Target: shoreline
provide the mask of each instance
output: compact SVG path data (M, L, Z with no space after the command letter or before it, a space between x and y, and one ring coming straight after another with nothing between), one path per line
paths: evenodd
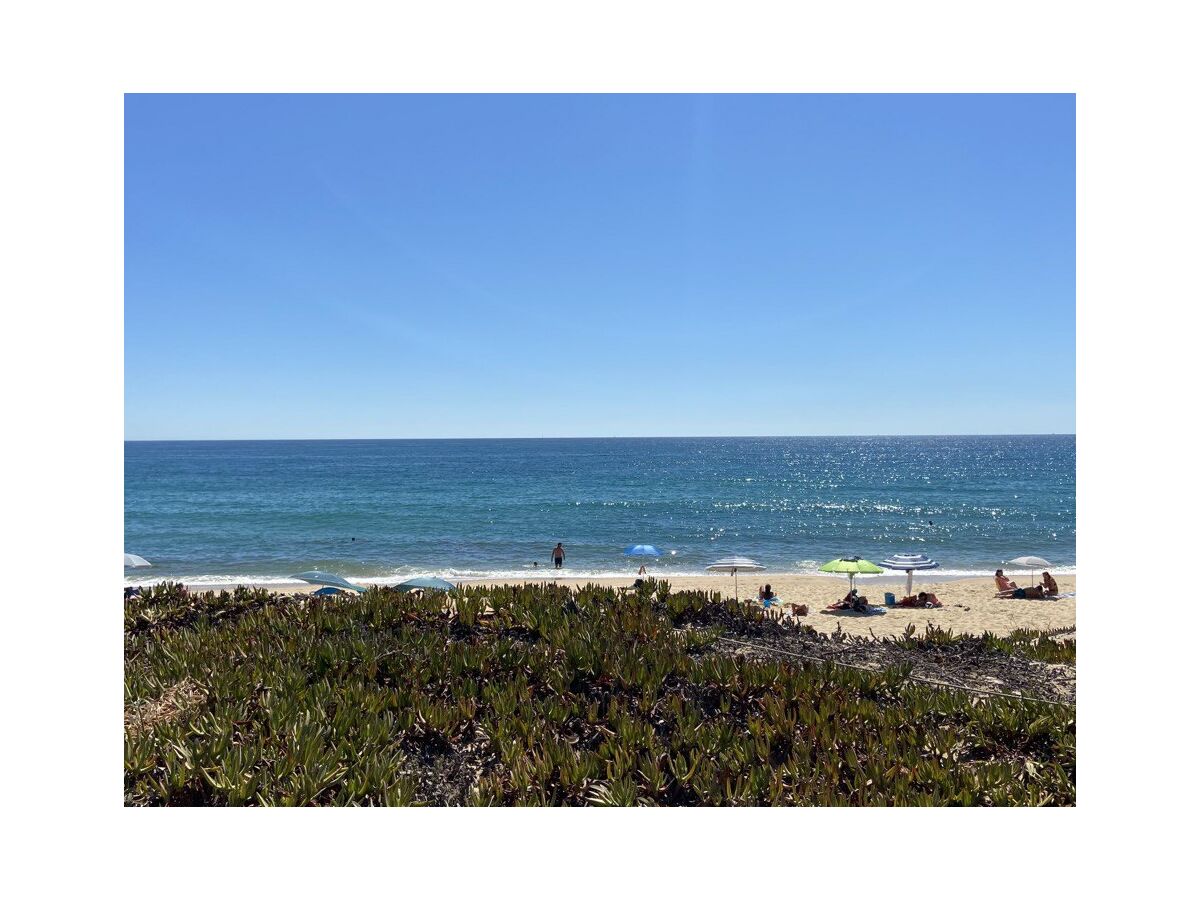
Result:
M384 586L419 577L434 577L465 585L558 582L577 584L630 582L637 577L636 569L578 573L568 568L558 570L548 567L518 571L512 570L481 574L461 575L433 569L379 576L347 576L337 569L326 569L364 587ZM281 575L158 575L147 569L126 570L124 585L128 587L142 587L163 582L182 582L191 590L229 589L238 585L287 589L305 587L306 583ZM913 584L933 584L992 577L992 571L938 569L913 572ZM806 570L771 570L738 574L739 581L803 578L826 580L845 580L847 575ZM650 569L646 576L668 581L686 579L733 579L729 574L703 571L684 571L666 572ZM885 574L856 576L856 583L868 588L872 584L904 585L906 578L904 572L889 572ZM1058 580L1077 577L1076 567L1071 565L1050 568L1051 574ZM1005 567L1005 572L1023 587L1029 580L1028 570L1016 570Z

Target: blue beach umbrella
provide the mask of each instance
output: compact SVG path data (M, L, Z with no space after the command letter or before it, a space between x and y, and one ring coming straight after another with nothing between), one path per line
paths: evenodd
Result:
M908 576L905 596L911 596L912 590L913 571L938 568L940 564L923 554L896 554L878 564L889 569L906 571Z
M340 576L322 571L313 570L289 576L292 578L313 584L320 585L354 591L358 593L365 593L366 589L358 585L353 584Z
M443 579L428 577L416 577L390 587L395 591L409 591L418 589L440 591L450 591L455 589L456 585Z
M656 558L662 555L660 551L652 545L636 544L625 548L624 555L632 557L645 557Z
M341 595L344 591L340 589L332 587L323 587L313 592L314 596L334 596Z
M662 555L660 551L652 545L635 544L637 545L631 545L624 550L624 554L628 556L639 556L658 557Z

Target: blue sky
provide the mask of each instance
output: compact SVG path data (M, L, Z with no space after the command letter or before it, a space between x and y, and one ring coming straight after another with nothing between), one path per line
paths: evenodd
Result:
M1068 95L360 95L130 95L125 106L125 434L128 439L1011 433L1075 431L1075 99Z

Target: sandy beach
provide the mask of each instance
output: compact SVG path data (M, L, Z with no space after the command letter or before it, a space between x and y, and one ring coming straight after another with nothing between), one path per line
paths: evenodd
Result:
M824 607L846 595L848 579L806 575L757 573L739 576L739 592L742 599L754 598L760 585L769 583L782 602L808 604L809 612L803 622L823 632L843 631L852 635L900 635L910 623L922 631L929 623L960 633L1006 635L1019 628L1042 630L1075 627L1075 597L1045 601L995 599L995 585L991 577L963 578L941 581L915 580L914 589L934 592L944 605L939 609L887 608L884 615L864 615L848 612L824 611ZM727 575L670 576L671 590L719 591L728 596L733 596L733 578ZM550 571L547 578L464 582L469 584L492 585L555 581L573 585L591 583L609 586L630 586L635 578L554 578ZM859 579L860 590L873 605L883 605L885 590L901 596L905 585L902 578ZM1061 593L1076 591L1076 576L1056 576ZM263 587L289 592L310 592L317 586L284 586L272 584ZM219 590L234 585L190 584L189 588L196 591ZM1012 572L1019 586L1028 584L1028 578Z
M1075 597L1057 600L1004 600L994 598L995 584L991 577L966 578L937 582L914 582L914 591L933 591L944 605L939 609L887 608L885 615L863 615L847 612L822 611L825 606L843 597L849 588L848 580L819 576L756 573L752 576L739 575L739 593L742 599L756 597L759 586L769 583L782 602L808 604L810 613L803 620L818 630L831 633L840 626L844 632L859 635L889 635L902 633L910 623L923 630L928 622L959 633L1006 635L1019 628L1045 630L1075 626ZM672 590L697 590L718 591L733 596L733 578L727 575L669 577ZM885 590L901 596L904 588L904 579L859 580L857 585L872 605L883 605ZM596 583L615 586L632 584L633 579L563 579L561 583ZM1058 576L1060 592L1070 593L1076 590L1074 576ZM1018 575L1014 578L1021 587L1029 583ZM508 582L479 582L489 584Z

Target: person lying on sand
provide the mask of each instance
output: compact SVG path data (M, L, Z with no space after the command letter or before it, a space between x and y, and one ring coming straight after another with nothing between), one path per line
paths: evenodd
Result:
M1042 578L1042 587L1046 595L1056 595L1060 592L1056 581L1048 571L1044 571Z
M941 608L943 605L937 596L931 592L920 592L913 596L905 597L896 604L898 606L914 608Z

